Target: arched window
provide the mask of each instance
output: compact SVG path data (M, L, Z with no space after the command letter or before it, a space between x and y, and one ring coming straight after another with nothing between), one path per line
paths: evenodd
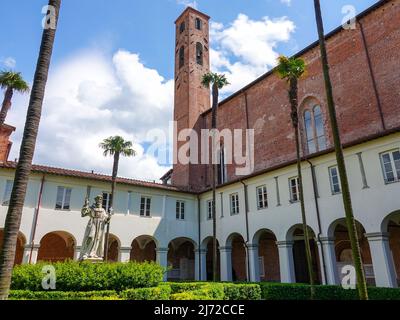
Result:
M223 146L221 146L218 152L218 184L223 184L227 182L227 167L226 163L225 150Z
M200 18L196 18L195 21L195 28L198 30L202 30L202 20L201 22Z
M181 68L184 66L185 60L185 56L184 58L185 53L185 49L184 46L182 46L179 51L179 68Z
M180 33L183 33L185 30L185 22L182 22L180 25Z
M315 105L313 109L304 111L304 123L308 153L313 153L321 151L326 149L327 147L325 132L323 120L323 116L320 105Z
M196 45L196 58L197 64L202 65L203 65L203 46L202 44L198 42Z

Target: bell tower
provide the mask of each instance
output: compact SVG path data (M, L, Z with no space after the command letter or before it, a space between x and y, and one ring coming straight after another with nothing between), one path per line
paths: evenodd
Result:
M200 129L201 125L199 120L202 113L210 108L210 90L201 85L202 76L210 71L209 44L209 21L210 17L188 6L175 22L176 28L175 57L175 89L174 112L174 120L177 124L177 133L184 129ZM197 183L191 178L191 171L198 171L193 169L193 164L185 165L178 163L174 164L172 182L175 185L189 188ZM175 151L186 142L179 142L174 147Z

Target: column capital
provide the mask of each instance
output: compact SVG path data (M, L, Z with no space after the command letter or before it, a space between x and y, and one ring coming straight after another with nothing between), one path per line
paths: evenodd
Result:
M128 247L121 247L120 250L123 251L131 251L132 249L132 247L130 246L126 246Z
M24 249L29 249L38 250L40 248L40 244L34 244L32 247L32 244L26 244L24 247Z
M375 233L366 233L365 236L368 240L369 241L388 241L389 239L389 233L383 232L377 232Z
M323 244L334 244L335 240L335 238L333 237L320 237L319 241L320 240Z
M226 247L222 247L218 248L220 249L220 252L227 252L232 250L232 247L230 246L224 246Z
M250 250L256 250L260 247L259 246L258 244L247 243L249 244L246 244L246 247Z
M196 253L205 254L207 253L207 249L202 248L198 249L200 248L198 248L194 249L195 254Z
M167 248L156 248L156 252L159 253L168 253L169 249Z
M289 248L293 246L294 242L295 241L276 241L276 246L277 244L278 248Z

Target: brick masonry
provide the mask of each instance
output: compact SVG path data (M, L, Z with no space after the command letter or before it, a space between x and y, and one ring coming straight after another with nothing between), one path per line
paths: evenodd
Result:
M327 41L327 47L338 119L343 144L349 143L399 126L400 120L399 104L400 96L398 85L400 78L400 6L400 0L392 0L359 19L356 30L342 30L332 35ZM232 96L221 103L218 110L218 129L246 129L248 118L249 128L255 129L255 172L260 171L295 159L295 151L294 136L290 118L290 108L287 95L287 85L273 73L269 73L258 81ZM327 138L329 147L333 147L328 118L319 47L313 46L299 54L307 63L307 74L299 82L300 114L309 103L321 104ZM198 130L211 127L211 112L200 113L204 108L207 92L199 91L201 70L196 70L196 75L189 80L191 85L186 82L184 94L191 95L186 90L195 88L196 96L203 96L201 104L193 99L179 97L182 93L176 92L175 111L175 118L178 122L178 128L194 128ZM174 165L173 183L195 190L210 187L211 167L203 165ZM377 88L381 111L375 93L368 63L366 49L369 54ZM228 170L228 180L235 180L235 165L229 165ZM197 13L189 10L180 19L188 15L191 19ZM364 31L367 50L364 45L361 29L361 24ZM190 51L189 61L192 65L195 55ZM199 118L194 126L194 116Z

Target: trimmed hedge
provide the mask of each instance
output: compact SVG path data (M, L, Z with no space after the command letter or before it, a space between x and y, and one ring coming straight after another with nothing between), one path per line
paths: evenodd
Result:
M262 298L266 300L310 300L311 296L311 288L309 285L299 284L294 284L260 283L262 294ZM315 286L315 300L358 300L358 290L346 290L339 286L325 285ZM370 300L400 300L400 289L390 288L380 288L370 287L368 290Z
M224 283L224 290L225 300L261 300L262 294L261 288L259 284L234 284Z
M56 273L56 290L66 292L73 291L77 292L86 291L94 291L111 290L122 291L128 289L155 287L162 281L165 269L154 263L118 263L106 264L108 263L95 264L87 262L80 262L69 261L67 262L51 264L55 267ZM35 265L27 264L15 267L13 271L11 289L16 290L43 291L41 283L45 275L42 272L42 268L50 263L39 263Z
M119 300L119 297L116 291L103 291L81 292L71 292L49 291L36 291L18 290L14 290L10 292L9 299L12 300Z
M201 282L197 283L170 283L172 293L171 300L223 300L225 296L224 293L224 285L220 283L204 283Z
M152 288L148 288L132 289L126 290L120 293L120 297L125 300L168 300L170 299L171 291L171 287L168 285L160 285L160 286Z

